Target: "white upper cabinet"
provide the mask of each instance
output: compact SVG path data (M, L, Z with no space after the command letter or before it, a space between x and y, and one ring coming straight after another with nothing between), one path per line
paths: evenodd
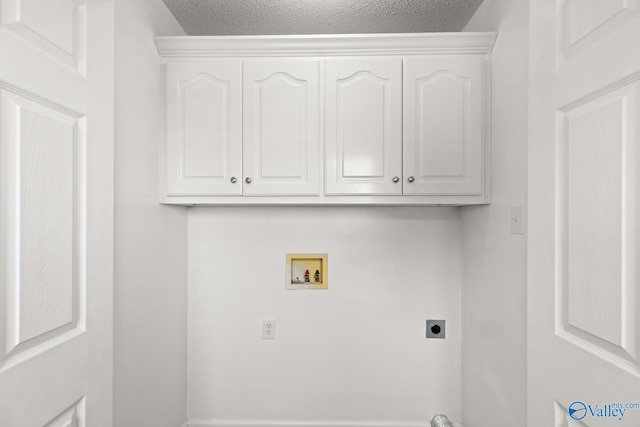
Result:
M484 75L484 59L482 55L431 55L406 58L404 66L404 194L482 196L485 186L485 157L486 150L485 107L486 101Z
M159 37L155 39L166 73L166 137L161 154L161 203L193 205L460 205L483 204L490 202L490 63L496 33L435 33L431 34L396 34L210 37Z
M399 195L403 192L400 180L402 173L402 57L381 58L332 58L325 61L325 120L326 186L325 195L354 194L381 195Z
M197 196L242 195L242 187L240 180L242 176L242 74L240 61L205 61L201 62L187 61L185 62L170 62L166 66L166 142L164 164L165 169L164 184L167 196Z
M319 119L320 100L319 85L319 59L277 59L261 60L247 60L244 64L243 107L244 120L243 167L244 174L243 185L243 195L249 196L304 195L317 196L319 192L319 160L320 156Z

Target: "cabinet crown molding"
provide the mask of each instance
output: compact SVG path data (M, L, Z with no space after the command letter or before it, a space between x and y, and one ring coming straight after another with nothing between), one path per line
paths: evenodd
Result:
M367 55L414 55L444 53L491 53L497 36L497 32L457 32L455 33L416 33L394 34L355 34L251 36L196 36L156 37L155 42L160 56L167 58L176 57L233 57L316 56Z

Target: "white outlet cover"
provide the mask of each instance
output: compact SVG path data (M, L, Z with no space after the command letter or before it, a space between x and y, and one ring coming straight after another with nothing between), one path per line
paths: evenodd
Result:
M262 319L262 339L265 340L275 340L276 336L276 324L275 319L268 319L264 318L266 319Z
M510 219L511 225L511 234L520 234L520 235L524 234L524 224L523 211L521 206L511 206L511 215Z

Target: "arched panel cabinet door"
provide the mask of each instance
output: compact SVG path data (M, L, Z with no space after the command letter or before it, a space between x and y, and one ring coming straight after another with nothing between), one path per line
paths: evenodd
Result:
M243 96L244 131L243 154L243 195L248 196L273 196L286 195L317 196L319 192L319 171L320 157L319 118L320 104L319 81L319 59L256 59L244 61Z
M487 143L485 119L486 108L485 61L485 55L431 55L405 58L404 68L404 132L403 137L404 195L433 195L482 196L485 191L485 156Z
M402 157L402 59L398 57L390 58L331 58L326 60L325 77L326 195L402 195Z
M166 126L165 171L164 184L167 197L178 196L242 195L242 186L240 180L242 176L242 106L241 102L242 80L242 68L241 61L203 61L199 62L182 61L166 63Z

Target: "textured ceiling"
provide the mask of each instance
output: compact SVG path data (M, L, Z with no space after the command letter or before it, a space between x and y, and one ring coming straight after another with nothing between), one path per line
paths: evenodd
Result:
M461 31L483 0L163 0L169 8L188 35L242 35L384 33L427 32Z

